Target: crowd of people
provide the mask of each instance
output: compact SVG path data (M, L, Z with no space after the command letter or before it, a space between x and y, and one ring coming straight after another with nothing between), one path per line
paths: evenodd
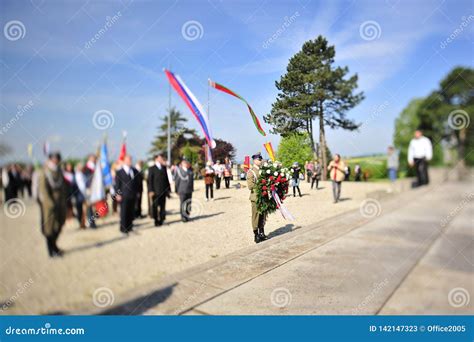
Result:
M116 213L120 205L120 232L127 235L133 231L133 223L136 218L144 218L142 211L143 197L147 197L148 214L154 221L155 226L160 226L166 221L166 201L171 195L173 182L175 193L179 196L181 221L186 222L190 220L195 179L200 175L205 185L205 196L207 201L214 200L214 188L219 191L223 180L225 188L229 189L232 176L232 161L227 157L222 164L219 159L214 163L208 162L200 172L194 172L189 160L183 157L177 165L169 166L165 157L161 154L156 154L146 170L142 160L133 165L131 155L126 155L119 161L113 164L111 170L113 185L106 189L106 196L112 198L112 211ZM58 248L56 241L67 218L76 217L80 228L97 228L96 219L101 216L101 210L90 200L94 173L96 169L97 158L95 154L88 155L86 163L79 162L74 165L69 162L61 164L61 156L58 152L49 154L46 162L36 170L30 165L22 168L18 163L2 168L1 184L4 191L5 202L26 196L35 198L40 208L41 216L41 230L46 239L48 252L51 257L63 256L63 252ZM418 186L429 184L428 163L432 157L432 146L430 140L418 129L408 148L408 164L415 168ZM298 162L293 163L290 184L292 188L293 197L302 197L300 182L305 180L311 184L311 189L319 190L319 183L322 178L323 168L319 160L306 162L302 170ZM342 182L350 179L351 171L339 154L335 154L329 164L327 169L332 188L334 203L341 201ZM251 194L252 210L252 224L256 243L266 239L263 229L265 219L256 212L255 199ZM387 154L387 172L392 183L396 180L399 164L398 152L390 145ZM258 171L263 157L258 153L252 156L253 163L246 174L247 183L250 190L258 177ZM363 178L362 168L358 164L354 168L356 182ZM147 186L147 194L143 196L145 181Z

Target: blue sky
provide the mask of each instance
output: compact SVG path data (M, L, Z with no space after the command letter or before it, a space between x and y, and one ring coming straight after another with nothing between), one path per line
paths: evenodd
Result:
M323 34L336 49L336 64L349 66L350 72L359 74L359 88L365 92L366 99L347 114L363 125L357 134L329 129L327 140L331 150L347 156L381 152L392 142L394 120L412 98L426 96L455 65L473 66L474 10L472 1L423 0L419 1L390 0L354 1L260 1L196 1L49 1L45 0L15 1L0 2L0 24L2 28L0 61L1 73L0 104L2 133L0 139L12 146L13 152L6 160L27 159L27 144L32 143L35 158L42 159L42 143L48 139L53 150L60 149L66 157L80 157L95 150L106 131L112 157L117 156L123 130L127 131L129 152L137 158L145 158L157 126L168 105L168 84L161 68L168 67L181 76L203 105L207 105L208 77L233 89L249 101L260 118L269 111L277 93L274 83L284 73L289 58L300 49L303 42ZM215 137L230 141L236 146L239 159L256 151L263 151L263 143L270 140L277 148L279 136L270 136L266 139L258 134L244 105L236 99L211 89L210 94L210 110L211 124ZM98 129L93 120L95 112L104 110L112 115L114 124L105 130ZM192 116L177 95L172 93L172 103L188 117L190 127L199 129ZM18 115L19 108L33 103Z

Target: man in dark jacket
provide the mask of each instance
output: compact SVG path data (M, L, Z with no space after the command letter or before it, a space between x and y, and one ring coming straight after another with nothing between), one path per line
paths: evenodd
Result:
M189 161L183 158L181 165L177 168L175 176L175 187L180 199L180 208L181 218L183 222L187 222L190 218L191 213L190 211L191 209L192 193L194 189L194 175L192 170Z
M149 168L148 175L148 193L151 198L152 214L155 226L159 226L162 225L166 217L166 199L170 194L171 190L166 167L163 155L159 154L154 157L155 165Z
M143 183L144 178L143 173L143 160L142 162L141 160L136 163L135 168L137 169L138 173L136 176L137 180L137 187L138 185L137 192L137 199L135 209L135 218L143 218L141 208L142 210L142 203Z
M137 169L132 167L132 159L128 154L124 158L122 168L116 173L115 182L116 199L120 204L120 232L127 234L133 229L133 220L135 216L135 209L138 191L138 173Z

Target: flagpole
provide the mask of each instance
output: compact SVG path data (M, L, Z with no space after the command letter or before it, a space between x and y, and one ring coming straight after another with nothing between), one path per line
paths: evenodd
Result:
M168 91L169 89L168 96L168 121L167 140L167 161L168 165L171 165L171 85L169 82ZM171 67L169 62L169 70L171 70Z
M207 112L208 118L210 121L210 87L209 82L208 80L207 95ZM206 140L205 147L206 151L205 155L207 155L206 165L209 160L211 160L210 153L211 152ZM209 77L208 78L209 80Z

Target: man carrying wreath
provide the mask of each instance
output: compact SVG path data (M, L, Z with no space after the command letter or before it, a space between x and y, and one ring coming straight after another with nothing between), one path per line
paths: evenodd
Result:
M262 163L263 158L260 152L255 153L257 154L252 155L253 165L247 173L247 184L250 191L251 211L252 222L252 226L254 234L254 239L255 243L259 243L267 239L267 237L264 233L265 218L265 214L260 214L257 209L257 195L256 191L257 183L259 179L260 171L260 167Z

